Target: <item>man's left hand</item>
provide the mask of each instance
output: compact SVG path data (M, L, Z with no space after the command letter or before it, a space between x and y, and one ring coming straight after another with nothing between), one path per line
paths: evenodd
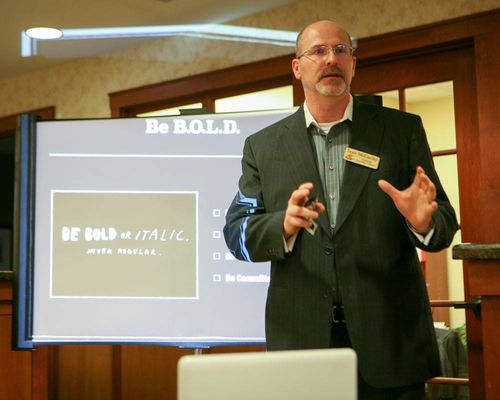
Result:
M435 186L420 166L416 169L416 174L412 183L407 189L400 191L388 182L384 180L379 180L378 185L386 194L390 196L399 212L404 216L412 228L419 233L425 235L433 228L432 216L438 207L436 200L436 190Z

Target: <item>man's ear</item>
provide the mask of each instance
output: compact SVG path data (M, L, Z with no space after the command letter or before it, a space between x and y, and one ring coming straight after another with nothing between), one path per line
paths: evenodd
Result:
M296 79L300 80L301 79L300 66L299 60L296 58L295 57L292 61L292 70Z

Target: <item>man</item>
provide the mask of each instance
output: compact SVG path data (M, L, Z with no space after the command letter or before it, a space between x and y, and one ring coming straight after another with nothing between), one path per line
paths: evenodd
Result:
M350 95L350 84L355 72L356 62L348 33L332 21L318 21L306 27L297 38L296 58L292 62L293 73L303 86L306 101L296 113L249 137L245 142L239 190L227 213L224 235L229 248L238 259L250 261L271 261L271 278L266 307L266 341L269 350L337 347L351 346L358 355L360 399L424 399L424 381L439 374L439 358L426 288L415 246L427 251L437 251L449 246L457 227L456 217L436 174L420 118L414 115L359 102Z

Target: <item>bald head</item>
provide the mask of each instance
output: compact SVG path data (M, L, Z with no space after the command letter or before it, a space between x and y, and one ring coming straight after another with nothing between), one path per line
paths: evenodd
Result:
M297 57L304 52L308 48L304 48L303 44L305 40L303 39L315 35L325 29L334 29L339 31L343 35L344 35L349 45L352 46L351 38L349 34L346 30L336 23L330 20L320 20L322 21L317 21L310 24L300 31L296 39L296 55Z
M338 109L339 113L344 111L350 99L350 85L355 74L356 58L351 50L347 52L346 47L352 45L348 32L333 21L327 20L321 20L313 23L304 28L298 36L296 46L297 55L292 61L292 70L296 79L300 80L302 84L306 101L310 111L317 120L331 117L331 113ZM320 113L328 108L329 115L320 116Z

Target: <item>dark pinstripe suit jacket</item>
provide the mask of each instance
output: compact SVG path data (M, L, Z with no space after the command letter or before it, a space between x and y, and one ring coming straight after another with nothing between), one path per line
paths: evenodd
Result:
M331 231L326 213L321 214L318 220L319 226L314 237L304 230L300 231L293 251L285 255L282 235L284 215L290 194L302 183L311 181L318 190L320 201L325 202L315 156L306 128L303 109L249 137L245 142L239 190L228 211L224 233L227 245L237 258L249 261L271 261L271 278L266 307L266 335L268 350L322 348L330 345L331 325L330 315L334 286L334 273L337 274L350 337L357 354L360 371L367 382L376 387L391 387L421 382L439 373L439 358L426 288L415 246L428 251L437 251L449 246L457 227L456 217L436 174L420 118L414 115L355 101L351 131L350 147L380 157L379 168L375 170L348 162L345 169L335 231ZM429 245L425 246L415 238L391 200L377 185L378 179L385 179L401 190L411 185L417 165L422 166L437 188L438 209L434 215L435 232Z

